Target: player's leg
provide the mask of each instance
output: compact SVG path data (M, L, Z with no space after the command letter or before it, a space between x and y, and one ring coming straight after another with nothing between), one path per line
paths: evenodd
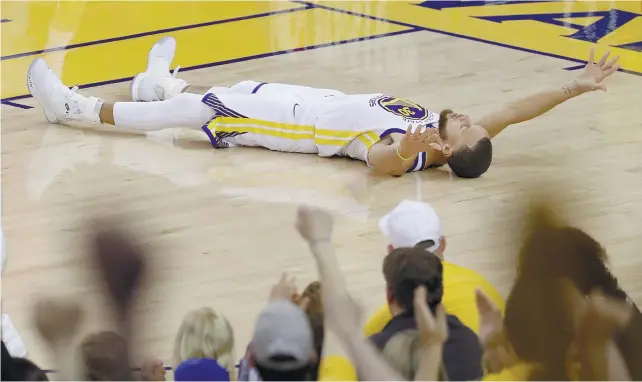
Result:
M133 130L146 131L158 130L175 127L182 127L199 129L214 115L214 111L209 107L201 102L203 96L195 94L182 93L168 100L160 102L139 103L135 102L105 102L95 97L85 97L66 87L57 76L42 59L37 59L30 65L27 81L30 92L43 108L47 120L52 123L73 124L91 124L106 123Z
M254 126L250 130L255 131L272 130L278 136L286 136L281 133L284 129L302 130L296 126L310 126L311 120L303 105L297 110L297 104L287 97L275 97L259 95L232 93L216 95L209 93L207 97L190 93L181 93L167 100L158 102L105 102L95 97L85 97L66 87L58 77L47 65L43 59L37 59L30 65L27 81L30 92L43 108L47 119L50 123L75 124L92 124L105 123L128 129L142 131L151 131L177 127L201 129L210 121L215 114L221 117L216 124L209 126L209 134L216 133L212 129L232 129L239 127L249 131L248 124ZM306 136L314 133L304 131ZM301 131L294 131L295 136Z
M202 126L210 120L215 113L201 102L203 96L195 94L183 93L165 101L155 102L104 102L99 108L98 116L101 123L108 124L123 128L141 131L152 131L178 127L190 128L200 130Z
M132 100L145 102L162 101L167 100L181 93L190 93L203 95L209 93L214 93L219 94L231 91L230 88L193 85L182 79L176 77L179 67L177 67L172 74L169 70L174 57L176 48L176 42L174 38L170 37L164 37L153 45L148 55L147 66L145 71L140 73L135 76L130 85L130 89Z
M320 98L337 95L346 95L342 91L330 89L314 88L305 86L288 84L259 82L250 80L246 80L233 85L229 88L223 87L212 87L188 84L184 91L197 94L204 94L211 93L220 94L227 93L250 94L257 94L284 97L293 97L299 99L311 99Z
M171 37L165 37L154 44L148 55L147 67L145 72L140 73L132 80L130 88L133 101L143 101L147 102L167 100L183 92L204 95L209 93L220 94L228 93L255 94L259 93L269 95L292 97L299 99L313 99L345 94L337 90L315 88L297 85L258 82L249 80L240 82L230 87L214 87L197 84L190 84L186 81L176 77L179 66L175 69L173 74L169 71L176 49L176 40Z
M175 68L173 75L170 71L170 66L175 54L176 46L176 40L172 37L164 37L154 44L148 54L147 66L145 72L140 73L135 76L130 85L132 100L148 102L166 100L184 91L187 86L187 81L175 77L180 67Z

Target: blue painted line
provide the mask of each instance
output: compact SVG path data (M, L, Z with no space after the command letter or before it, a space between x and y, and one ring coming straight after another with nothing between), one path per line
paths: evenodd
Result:
M564 68L564 70L571 71L579 70L584 68L586 65L587 64L583 64L581 65L577 65Z
M83 47L96 45L126 40L155 35L210 26L215 25L267 17L275 15L291 13L304 10L311 9L311 6L305 6L305 7L269 12L243 16L227 19L218 20L195 24L157 30L116 37L57 47L33 51L14 54L1 57L1 61L53 52L73 49Z
M23 109L30 109L34 108L32 106L24 105L13 102L6 100L2 100L0 103L4 105L15 107Z
M365 37L354 38L340 41L307 46L285 50L260 54L239 58L209 63L188 67L181 67L181 71L188 71L219 66L247 61L293 53L302 51L319 49L322 48L341 45L393 36L416 32L422 30L417 28L403 30ZM79 85L79 89L83 89L129 81L134 77L126 77L117 79L110 80L81 85ZM31 98L31 94L26 94L18 96L10 97L1 100L4 101L13 101L22 99Z
M345 10L299 0L294 0L295 3L310 5L315 8L319 8L365 18L413 28L421 30L450 36L497 46L548 57L560 59L578 63L586 62L582 60L544 52L520 47L491 41L464 35L425 27L387 19L380 17L372 16L352 11ZM631 74L638 76L642 76L642 72L620 69L619 71L624 73Z
M316 8L350 15L388 23L401 26L418 29L426 30L426 28L412 24L407 23L384 18L381 17L368 15L352 11L345 10L331 7L310 2L301 0L292 0L291 2Z
M423 7L429 8L437 10L453 8L471 7L490 6L497 6L509 4L511 5L515 4L534 3L541 3L554 2L555 0L542 1L526 0L485 0L463 1L459 0L451 1L446 1L428 0L416 5Z

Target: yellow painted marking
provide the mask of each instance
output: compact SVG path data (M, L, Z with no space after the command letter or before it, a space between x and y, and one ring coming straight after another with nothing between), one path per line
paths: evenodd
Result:
M460 35L519 48L581 60L586 60L591 47L596 46L598 55L609 49L615 55L619 55L621 68L642 73L642 53L612 46L642 41L642 17L638 17L603 38L596 44L563 36L575 33L577 28L559 26L531 20L505 21L501 23L479 19L474 16L489 16L601 11L607 11L613 8L637 14L642 14L639 1L610 1L530 3L451 8L437 10L421 7L414 3L392 1L383 3L358 1L352 2L339 2L328 1L320 3L331 8L346 10Z
M109 2L62 1L10 2L2 1L1 8L3 17L13 21L2 24L2 56L100 40L196 24L288 9L302 8L305 6L282 1L241 1L219 2L215 1L183 2L166 2L162 1L148 2L135 1Z
M600 42L600 44L607 45L619 45L642 41L642 15L624 25L606 36ZM642 67L642 52L636 52L638 53L631 52L637 55L637 67ZM635 71L642 72L642 70L637 70Z
M178 46L174 63L186 67L234 59L242 59L246 57L306 46L334 42L392 32L407 30L405 27L321 9L312 9L266 17L173 32L171 35L176 38ZM56 73L60 74L64 83L69 85L90 83L134 76L145 68L148 51L162 35L153 35L139 38L45 54L44 58ZM2 98L17 96L27 93L26 82L26 72L35 56L2 61ZM311 30L314 33L301 33L301 27L313 25L320 26ZM112 2L119 6L123 2ZM149 4L161 4L157 2Z

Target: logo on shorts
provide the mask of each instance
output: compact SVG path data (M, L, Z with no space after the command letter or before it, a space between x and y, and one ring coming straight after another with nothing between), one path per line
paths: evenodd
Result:
M404 99L388 96L380 96L374 102L385 110L406 120L411 121L420 121L426 119L430 114L427 109L419 105Z

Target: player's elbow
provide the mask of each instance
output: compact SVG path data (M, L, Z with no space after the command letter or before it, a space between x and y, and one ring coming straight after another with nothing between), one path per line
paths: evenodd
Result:
M403 169L390 169L387 173L387 174L392 176L399 177L405 174L407 170Z
M394 146L390 145L374 145L368 155L368 165L377 173L395 176L402 176L407 170L404 163L400 161L394 150Z
M372 167L374 171L378 173L383 174L389 175L397 177L402 176L406 171L405 169L397 167L398 166L391 166L385 163L382 163L378 165L376 164L371 164Z

